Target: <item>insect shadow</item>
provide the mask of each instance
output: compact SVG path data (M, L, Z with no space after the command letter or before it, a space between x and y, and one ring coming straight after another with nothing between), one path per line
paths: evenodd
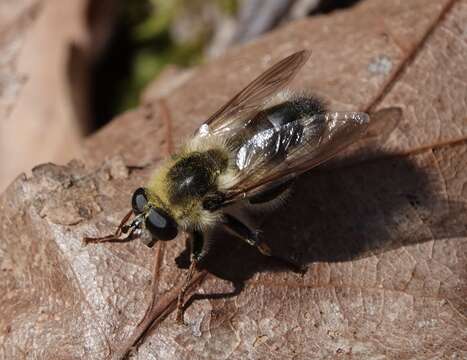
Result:
M466 226L457 218L466 212L465 203L445 198L436 167L423 168L408 157L381 158L381 153L378 159L352 165L355 159L348 158L341 162L338 168L318 168L298 178L290 197L284 206L266 215L261 222L261 238L269 244L275 256L293 260L305 265L315 262L344 262L423 242L462 236L466 234ZM255 248L220 230L215 232L211 251L204 265L209 272L234 284L234 292L223 294L195 295L191 301L203 298L223 298L237 295L243 289L243 282L258 272L269 271L288 271L287 267L276 259L261 255ZM185 250L176 260L180 267L186 267L188 263L188 254Z

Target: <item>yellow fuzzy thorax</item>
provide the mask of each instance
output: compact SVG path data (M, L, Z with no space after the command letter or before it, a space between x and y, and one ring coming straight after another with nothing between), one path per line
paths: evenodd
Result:
M146 187L148 199L150 203L162 208L170 213L171 213L169 197L169 190L167 180L166 180L168 172L175 162L173 158L169 158L160 166L154 171L149 182Z
M201 199L187 199L181 203L175 203L170 200L170 185L167 175L171 168L179 161L189 156L194 152L201 152L214 149L220 150L229 158L229 152L223 142L218 140L214 137L208 140L195 137L188 143L176 154L165 160L154 172L146 188L149 203L153 206L161 208L171 215L183 230L192 230L190 229L205 230L211 227L216 223L221 220L222 216L221 212L213 212L204 210ZM218 186L225 182L226 173L218 177Z

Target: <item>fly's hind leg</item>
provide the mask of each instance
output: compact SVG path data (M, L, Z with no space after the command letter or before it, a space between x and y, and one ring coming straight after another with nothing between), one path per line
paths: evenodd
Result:
M280 207L284 204L291 194L294 181L294 178L272 184L264 187L260 190L254 194L249 196L246 201L247 205L247 210L250 210L254 212L268 212L276 209Z
M184 301L185 295L188 290L191 280L198 266L199 262L203 259L207 252L206 242L204 241L204 237L202 232L196 231L191 232L189 235L190 261L191 261L190 266L182 287L178 296L177 303L177 309L176 322L183 324L184 322L183 318L184 314Z
M270 248L266 243L259 240L259 231L252 230L238 219L230 214L224 214L224 219L225 219L223 224L226 229L246 242L251 246L255 246L263 255L270 256L276 258L282 262L284 262L296 272L301 273L306 272L306 268L299 264L291 260L282 258L277 256L273 254Z
M271 186L248 198L248 200L251 205L255 205L273 202L278 199L285 195L289 192L294 181L294 179L290 179Z
M224 222L223 224L226 229L249 244L249 245L257 247L259 251L265 255L270 256L271 252L269 248L266 244L260 247L259 235L259 231L255 231L251 229L235 217L229 214L224 214Z

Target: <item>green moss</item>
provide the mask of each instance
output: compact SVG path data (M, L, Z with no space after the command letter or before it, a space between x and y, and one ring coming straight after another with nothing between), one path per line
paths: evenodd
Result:
M95 75L96 79L94 100L98 121L101 125L120 112L137 106L142 90L169 64L175 64L181 66L191 66L203 61L203 50L210 37L210 28L205 31L189 43L177 43L170 35L170 28L173 22L182 11L196 14L196 6L206 5L206 1L196 0L120 0L120 14L116 33L109 48L102 61L98 64ZM236 11L236 0L208 0L221 8L225 12L230 14Z

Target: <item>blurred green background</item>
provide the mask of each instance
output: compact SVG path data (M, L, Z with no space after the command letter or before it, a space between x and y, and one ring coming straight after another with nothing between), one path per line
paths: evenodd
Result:
M233 45L247 42L289 21L307 16L327 13L354 5L359 0L106 0L112 3L112 9L117 8L111 37L93 70L90 97L91 101L94 129L98 128L123 111L137 106L143 89L163 70L166 65L172 64L183 68L198 64L206 58L218 55Z
M133 107L137 106L141 92L149 82L155 78L166 65L173 64L183 67L191 66L203 61L203 49L211 37L215 26L215 18L233 15L236 11L237 0L134 0L130 1L120 0L115 30L107 47L94 69L93 100L93 105L97 127L103 125L116 114Z

